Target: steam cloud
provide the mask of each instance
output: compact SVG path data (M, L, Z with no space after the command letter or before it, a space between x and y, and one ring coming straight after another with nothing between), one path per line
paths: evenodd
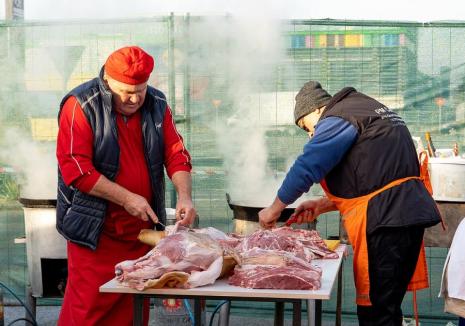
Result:
M295 94L291 92L280 92L282 98L277 101L273 85L276 81L277 70L285 55L285 48L281 34L282 24L266 8L262 8L262 19L251 15L238 16L205 17L189 26L189 37L192 53L186 58L193 69L203 69L205 75L223 74L228 76L223 91L224 97L229 99L230 111L225 119L217 120L213 127L217 133L217 148L222 153L228 178L227 186L232 198L240 200L253 199L267 205L273 200L283 177L283 172L279 175L268 167L269 158L265 135L267 128L276 124L292 123L292 114ZM8 145L0 151L0 160L17 168L23 173L22 195L56 197L56 163L54 143L45 144L36 142L14 130L5 130L3 142ZM44 70L56 72L62 69L53 65L47 68L34 62L39 74ZM43 106L55 108L60 99L47 99ZM256 7L250 12L258 12ZM290 156L289 163L294 160ZM211 114L206 119L211 119Z
M54 143L48 143L40 144L30 139L30 136L18 129L10 128L3 135L5 144L0 150L0 160L8 163L19 172L21 189L20 193L21 197L32 199L56 199L57 177L57 168Z
M283 43L281 22L271 16L267 18L247 17L211 18L192 26L190 38L192 43L207 46L211 49L207 57L198 54L190 57L192 66L207 66L210 72L220 72L227 76L227 81L224 94L230 101L230 111L227 117L215 122L212 128L216 128L217 146L223 157L227 179L227 190L233 202L254 204L262 207L271 204L284 177L284 172L278 173L269 168L269 151L267 147L265 133L267 129L278 124L293 124L292 118L295 92L276 92L276 74L285 57L285 47ZM295 158L290 158L290 163Z

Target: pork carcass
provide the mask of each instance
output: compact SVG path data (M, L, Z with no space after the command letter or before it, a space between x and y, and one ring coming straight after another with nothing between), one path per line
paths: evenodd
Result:
M188 274L187 284L177 285L191 288L213 283L219 276L221 272L223 263L223 250L219 244L207 234L192 232L181 230L166 237L159 242L156 247L142 257L136 260L124 261L115 266L115 272L117 280L125 285L139 290L143 290L166 273L171 272L183 272Z

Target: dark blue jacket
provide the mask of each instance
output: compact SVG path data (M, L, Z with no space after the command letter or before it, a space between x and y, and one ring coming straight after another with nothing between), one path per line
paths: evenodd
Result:
M79 103L93 131L93 164L98 171L110 180L114 181L119 169L119 146L115 112L112 107L112 94L103 81L103 67L100 76L73 89L63 99L60 106L60 114L64 104L70 96L74 96ZM95 250L103 227L108 202L103 199L84 193L72 186L67 186L64 181L59 170L58 173L57 217L56 226L60 234L72 242L83 245ZM163 93L149 86L145 100L141 109L141 122L145 156L150 175L153 197L151 201L151 205L160 221L165 224L166 216L165 210L164 159L163 121L166 108L166 99Z

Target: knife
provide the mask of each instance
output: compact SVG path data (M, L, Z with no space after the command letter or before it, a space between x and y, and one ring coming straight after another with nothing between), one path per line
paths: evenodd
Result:
M158 221L158 222L154 224L159 225L161 226L163 230L167 228L166 227L162 222Z
M302 211L297 214L294 212L290 217L282 226L282 227L286 226L288 227L290 226L298 221L298 216L308 210L309 211L313 211L313 209L307 209Z
M288 227L297 222L297 215L294 213L293 213L288 220L284 223L283 223L282 227L286 226Z

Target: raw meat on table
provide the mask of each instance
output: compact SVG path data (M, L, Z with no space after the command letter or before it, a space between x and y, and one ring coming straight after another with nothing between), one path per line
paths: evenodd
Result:
M175 271L189 274L188 281L181 286L191 288L213 283L219 276L221 272L223 261L223 250L219 244L207 234L183 231L179 231L170 235L161 240L156 247L142 257L136 260L124 261L115 266L115 272L117 280L130 287L140 290L147 288L151 284L150 280L156 280L166 273Z
M334 259L338 259L338 254L327 247L323 239L322 239L317 231L304 230L287 227L282 227L269 230L258 230L250 235L243 238L240 244L236 248L242 252L249 250L256 247L264 249L281 250L292 253L298 257L309 262L313 259L317 258Z
M299 241L314 254L319 258L330 259L336 259L339 257L337 253L329 249L324 241L316 230L312 230L296 229L289 227L283 227L279 228L272 229L273 232L277 234L295 239Z
M321 285L321 278L322 272L320 268L312 266L311 264L287 252L278 250L270 250L258 248L254 248L242 253L241 266L236 266L234 273L228 280L229 284L248 288L267 289L290 289L313 290L319 289Z

